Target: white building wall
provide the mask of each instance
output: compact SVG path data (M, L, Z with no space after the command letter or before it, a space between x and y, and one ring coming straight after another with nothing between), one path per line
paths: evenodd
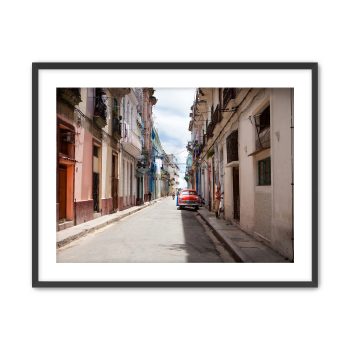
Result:
M127 177L128 171L127 162L124 158L123 166L123 170L122 168L123 174L123 192L124 202L124 206L127 205L127 197L126 199L127 193Z
M229 220L233 220L233 191L232 180L233 174L232 167L228 166L226 166L224 176L225 180L224 189L224 206L225 210L224 215L225 215L225 219Z
M215 128L213 137L208 141L207 146L215 150L214 157L205 160L211 169L209 173L207 168L201 176L201 187L206 203L209 204L209 197L213 205L213 187L216 181L220 180L224 194L225 219L234 220L233 175L233 167L239 167L240 225L242 229L265 239L273 248L289 258L293 258L292 243L293 236L292 207L293 200L292 187L292 145L291 120L293 100L292 89L240 89L239 94L235 100L230 102L228 106L239 106L238 111L232 115L224 114L223 121ZM270 130L271 148L256 152L256 131L255 120L259 121L257 115L270 105ZM258 161L271 156L271 186L262 186L258 184ZM238 130L238 154L239 160L227 164L227 156L226 139L234 130ZM209 91L208 101L209 110L213 103L214 109L219 101L218 89L214 89L213 94ZM213 172L214 168L216 174L213 183ZM226 124L225 130L220 129ZM215 139L215 145L211 144Z
M256 150L255 143L255 127L253 123L249 118L259 112L269 101L269 94L265 91L256 91L251 92L247 98L246 106L242 106L243 113L239 117L238 139L239 159L239 171L240 193L240 224L243 229L252 232L256 229L256 203L255 199L256 193L256 187L257 180L255 164L256 161L255 156L248 156ZM252 105L253 98L255 102ZM260 96L256 96L258 92Z
M258 186L258 162L262 160L271 156L271 151L269 149L264 151L253 157L254 159L254 168L253 172L255 177L255 201L254 205L255 209L255 217L254 232L271 243L271 232L272 210L272 198L273 186ZM271 181L272 185L274 183Z
M272 155L271 159L273 191L271 240L273 245L283 254L293 259L292 242L293 235L292 230L293 226L292 207L293 200L292 187L292 131L291 127L292 109L291 110L293 94L292 89L273 89L271 96L271 137Z

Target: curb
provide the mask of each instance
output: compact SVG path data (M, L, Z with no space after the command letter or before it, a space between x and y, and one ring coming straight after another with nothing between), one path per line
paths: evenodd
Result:
M126 217L131 215L156 203L163 199L162 197L142 206L138 207L133 210L126 213L123 213L119 216L112 219L109 219L102 223L98 224L95 226L85 229L84 229L80 232L76 234L66 238L60 241L56 242L56 249L64 246L72 242L73 241L83 237L90 233L91 233L97 230L115 222L117 222Z
M203 215L199 210L198 213L201 217L211 229L218 240L223 244L226 249L236 261L237 262L248 262L248 260L246 256L239 248L235 246L229 241L225 235L219 233L211 224L207 219L205 215Z
M209 218L199 211L198 213L210 228L217 239L223 244L225 248L237 262L249 263L270 262L286 263L288 259L287 259L279 253L275 251L270 247L266 245L262 242L252 237L247 233L243 230L237 227L237 230L245 234L250 242L256 242L257 244L256 248L260 249L260 257L250 256L228 236L225 234L226 229L215 228L210 222ZM261 259L261 256L265 254L265 258ZM259 245L263 246L264 248L259 247ZM236 229L233 226L234 232ZM246 242L245 240L242 242Z

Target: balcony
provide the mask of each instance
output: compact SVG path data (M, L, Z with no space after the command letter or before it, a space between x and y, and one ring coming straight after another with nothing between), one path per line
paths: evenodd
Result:
M222 118L222 114L221 112L220 105L217 105L217 106L213 114L212 119L213 124L214 122L214 128L216 124L221 122Z
M58 88L57 91L57 96L65 103L72 107L73 107L79 104L82 100L81 101L80 89L78 88Z
M130 93L131 91L131 89L129 88L111 88L107 89L109 90L113 97L122 97Z
M193 149L193 146L192 141L189 141L186 147L187 151L191 153L192 153Z
M139 158L141 154L142 146L140 138L134 131L129 129L127 124L124 124L125 129L127 132L123 135L124 137L122 141L124 149L128 152L133 156L137 158Z
M260 151L265 149L270 148L270 107L268 106L263 112L255 116L254 117L255 126L256 130L256 138L255 143L256 149L255 154Z
M121 124L118 117L113 117L113 121L112 130L113 136L116 140L120 140L121 138Z
M142 132L144 130L143 126L143 122L142 117L140 113L138 113L137 116L136 121L137 125Z
M207 134L207 139L211 138L213 136L214 130L216 125L221 122L222 118L222 114L221 112L220 105L217 105L217 106L214 112L213 113L211 122L209 123L207 127L207 131L206 136Z
M207 129L206 136L207 134L207 139L209 139L213 136L213 132L214 128L215 127L213 122L210 122L207 127Z
M232 88L224 88L223 91L223 108L226 108L231 99L235 99L237 94L236 89Z
M137 148L140 152L141 154L142 146L141 141L139 135L138 135L133 131L131 131L128 136L129 136L129 142Z
M107 107L104 100L105 99L105 95L103 91L103 89L97 88L96 89L95 103L94 110L94 116L93 116L95 124L100 128L102 128L106 126L107 122Z
M268 127L266 128L258 133L257 132L256 139L256 150L260 150L270 148L270 127Z
M59 138L58 147L58 151L59 157L65 159L70 160L74 160L75 154L75 134L73 130L70 130L64 127L59 126L58 131L58 140Z
M162 170L161 173L161 178L165 180L165 179L169 179L169 177L170 175L168 171Z

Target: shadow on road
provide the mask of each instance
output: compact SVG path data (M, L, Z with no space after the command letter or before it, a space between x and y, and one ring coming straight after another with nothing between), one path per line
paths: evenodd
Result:
M185 240L185 247L187 255L187 262L205 263L214 262L223 262L211 239L209 237L205 231L203 227L197 219L196 216L199 215L195 209L189 208L185 208L181 209L177 209L181 214L182 223Z

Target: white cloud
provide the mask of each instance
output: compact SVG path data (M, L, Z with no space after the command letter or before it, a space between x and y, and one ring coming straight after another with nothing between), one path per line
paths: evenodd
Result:
M196 88L155 88L155 96L158 100L157 104L155 105L156 109L160 109L164 108L164 109L173 111L176 114L181 115L188 118L190 112L190 108L194 101Z
M183 148L187 143L191 136L190 132L188 131L189 119L165 110L154 110L154 123L159 135L162 142L164 141L171 142L175 146Z
M173 144L181 148L185 147L189 139L190 141L190 133L188 130L190 108L193 102L195 89L183 89L176 88L172 89L156 89L155 96L157 97L158 101L153 110L155 120L155 124L162 142L165 141L172 141Z

